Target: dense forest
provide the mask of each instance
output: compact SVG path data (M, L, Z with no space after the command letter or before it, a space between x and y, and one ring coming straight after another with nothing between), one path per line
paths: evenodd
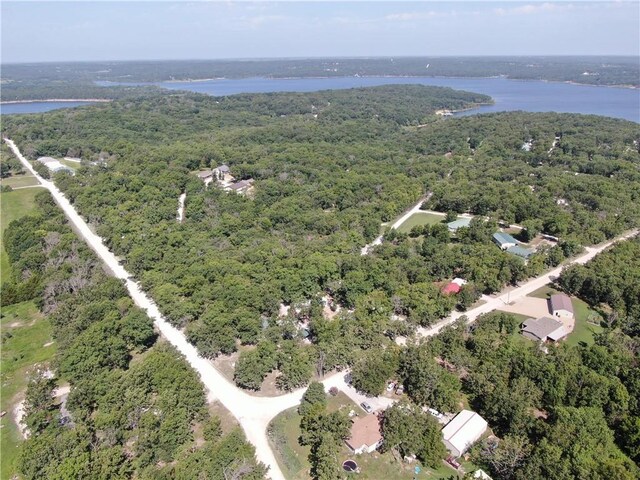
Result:
M417 326L429 326L455 308L466 309L484 292L491 293L535 275L580 251L582 245L597 243L638 225L640 217L640 127L632 122L580 115L509 113L459 118L439 118L432 112L487 101L485 96L446 89L417 86L389 86L300 94L257 94L214 98L195 94L162 95L125 99L101 105L6 119L3 133L15 140L29 157L71 155L98 162L81 167L75 176L57 174L55 181L157 302L166 316L209 358L245 346L236 365L236 383L256 390L268 372L278 371L278 386L286 390L305 385L312 375L337 367L377 361L375 350L391 343L395 336L411 334ZM443 211L468 212L487 217L452 237L443 223L405 233L385 232L385 242L369 255L360 256L361 247L380 233L380 223L387 222L430 191L426 206ZM490 239L501 221L521 223L530 237L540 232L561 238L557 245L541 248L527 263L498 249ZM199 180L193 171L225 163L237 179L255 178L255 193L250 196L233 195ZM459 297L443 296L437 283L460 275L470 282ZM320 297L329 294L342 309L331 321L323 315ZM186 191L185 221L176 222L178 196ZM285 318L279 316L280 304L294 305Z
M86 245L76 237L47 191L36 195L36 213L11 223L6 230L3 241L12 266L11 278L3 278L2 305L33 299L42 312L49 317L58 349L52 368L54 376L42 368L33 371L26 393L25 419L30 435L21 447L18 468L24 479L84 478L123 479L129 478L162 479L225 478L225 474L241 471L246 479L264 478L265 468L255 462L253 447L246 442L241 431L236 429L223 434L220 418L211 415L206 407L204 389L197 375L174 349L158 340L151 321L144 312L134 306L121 282L106 275L100 263ZM61 404L52 395L59 379L72 385L67 401Z
M198 79L262 77L278 78L303 77L372 76L484 77L502 76L514 79L526 79L581 83L585 84L639 86L640 64L637 57L429 57L309 59L285 60L227 60L116 62L6 64L2 66L2 100L58 98L118 98L121 94L118 89L108 89L95 85L94 81L155 82Z

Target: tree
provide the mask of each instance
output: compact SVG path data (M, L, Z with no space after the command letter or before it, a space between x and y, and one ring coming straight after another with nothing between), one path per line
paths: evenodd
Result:
M359 391L371 396L376 396L381 394L384 390L387 381L395 374L398 364L398 360L397 353L392 349L388 349L383 351L376 349L366 353L363 358L354 365L351 373L353 386Z
M313 446L309 457L311 465L311 475L314 480L338 480L340 477L340 468L338 458L339 446L335 438L331 433L325 432L320 437L317 443Z
M53 377L42 371L38 371L29 379L25 401L25 418L27 427L32 435L36 435L49 425L55 417L54 412L55 406L53 394L56 387L56 382Z
M492 475L498 480L508 480L514 478L515 472L523 466L532 449L527 437L520 435L508 435L497 441L484 441L479 454L482 462L489 465Z
M437 468L446 454L440 431L440 426L434 418L413 404L406 402L401 402L389 407L384 413L382 423L382 431L385 440L382 447L383 451L393 451L401 459L407 456L415 455L425 464L433 468Z
M459 379L445 370L435 362L432 354L425 345L408 348L401 360L400 373L408 395L417 404L421 406L429 406L441 411L455 411L461 387Z
M323 411L326 409L327 401L325 389L322 383L314 381L310 383L302 398L301 402L298 408L299 414L304 417L311 407L315 407L317 404Z

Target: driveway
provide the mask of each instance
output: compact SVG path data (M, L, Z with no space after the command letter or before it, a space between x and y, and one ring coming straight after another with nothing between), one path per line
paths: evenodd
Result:
M501 311L525 315L532 318L538 318L544 316L552 316L549 311L547 299L536 298L527 296L500 308Z

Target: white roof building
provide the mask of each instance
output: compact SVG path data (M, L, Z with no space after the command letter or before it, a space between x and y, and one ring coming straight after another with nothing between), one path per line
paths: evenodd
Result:
M455 417L442 429L443 439L445 446L454 457L458 457L464 454L469 448L474 443L484 434L488 426L487 422L478 413L468 410L463 410Z
M39 157L37 160L38 162L43 164L53 173L61 171L67 171L72 174L75 174L75 171L71 168L63 164L59 161L51 157Z

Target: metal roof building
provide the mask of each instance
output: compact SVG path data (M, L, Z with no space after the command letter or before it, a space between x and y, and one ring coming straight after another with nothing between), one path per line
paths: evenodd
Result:
M453 456L458 457L464 454L470 447L474 443L484 434L488 426L487 422L478 413L468 410L463 410L442 429L443 439L445 446Z

